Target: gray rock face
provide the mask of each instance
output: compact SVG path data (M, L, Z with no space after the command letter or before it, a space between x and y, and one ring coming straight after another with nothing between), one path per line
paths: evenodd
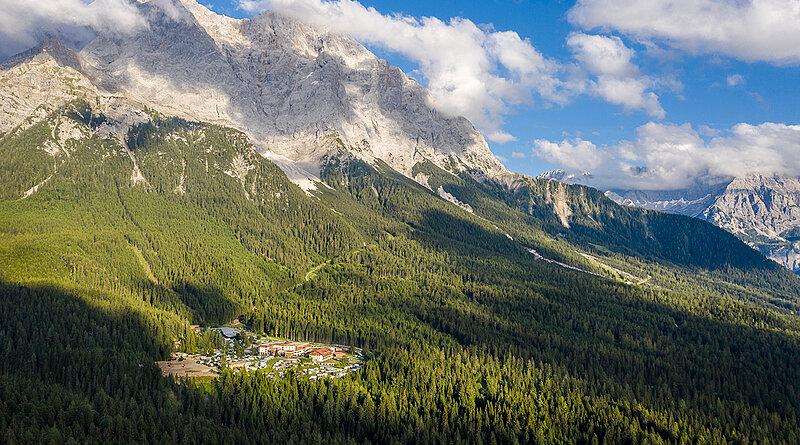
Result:
M777 240L782 239L782 234L800 226L800 182L797 178L754 175L744 178L735 178L702 214L703 218L736 234L742 233L755 239L762 238Z
M767 256L800 274L800 243L798 239L800 232L800 179L791 177L752 175L747 177L732 179L717 185L699 186L685 190L669 191L609 191L605 194L618 203L688 215L703 219L729 231Z
M781 244L774 245L764 244L756 246L759 251L766 256L783 265L796 273L800 274L800 241L788 244L780 245Z
M368 162L380 159L409 177L414 164L427 159L449 170L478 170L491 176L505 173L503 166L494 158L480 132L465 118L447 116L437 111L427 91L397 68L378 58L349 36L338 34L270 13L265 13L248 20L237 20L214 14L192 0L174 0L173 8L164 9L163 2L143 2L137 5L150 28L125 38L100 34L80 52L85 73L96 84L113 94L122 94L166 114L228 125L246 132L261 150L288 162L313 174L325 156L345 148Z

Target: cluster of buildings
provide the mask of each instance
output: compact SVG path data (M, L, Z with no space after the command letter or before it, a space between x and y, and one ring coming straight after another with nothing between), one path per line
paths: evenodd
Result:
M323 378L340 378L361 367L362 356L360 350L351 348L352 356L340 347L308 342L283 340L253 335L244 324L232 322L222 327L202 327L198 325L189 326L191 330L198 333L206 330L220 334L229 343L225 347L201 354L176 353L172 361L160 365L164 374L188 377L218 376L222 368L245 371L263 370L280 377L291 370L312 380ZM251 345L253 341L259 342L254 346L243 350L237 346Z
M271 343L259 345L254 348L257 355L269 355L287 357L307 357L316 362L321 362L333 358L341 358L345 356L345 352L340 348L330 346L326 347L313 347L307 342L273 342Z
M202 354L175 354L174 360L183 360L180 364L172 366L178 370L173 371L169 364L162 366L162 372L169 373L181 372L187 376L200 376L199 372L204 371L208 375L218 375L222 368L245 371L256 370L266 370L279 376L292 369L312 380L324 377L338 378L361 367L361 351L352 348L352 356L343 349L337 346L299 341L280 340L267 337L253 335L244 324L233 322L226 326L205 328L198 325L189 326L191 330L198 333L206 330L220 334L226 340L227 346ZM256 340L256 346L242 350L237 347L253 344Z

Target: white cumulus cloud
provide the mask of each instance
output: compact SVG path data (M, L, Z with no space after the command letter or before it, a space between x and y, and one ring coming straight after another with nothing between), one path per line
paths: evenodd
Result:
M746 61L763 61L776 64L800 64L800 3L796 0L636 0L579 0L568 14L569 22L587 29L615 30L644 42L657 41L669 46L695 54L704 53L721 54Z
M655 190L670 190L686 188L698 181L706 181L711 178L739 177L755 174L800 176L800 126L769 122L758 125L740 123L725 131L715 132L716 136L704 139L699 131L688 124L679 125L650 122L637 129L637 139L608 147L596 147L593 143L581 140L560 142L536 141L534 152L539 157L568 169L579 170L590 170L592 174L591 185L604 188ZM592 161L579 162L574 159L587 159Z
M124 34L146 27L146 21L139 15L135 6L129 0L97 0L91 3L80 0L0 0L0 60L34 46L46 37L58 37L69 43L85 42L93 36L93 31L98 31Z
M567 40L567 44L577 59L594 78L589 81L588 88L590 93L600 97L613 104L621 105L626 111L642 110L652 117L662 118L666 115L659 102L658 97L655 93L649 90L655 83L652 79L641 74L638 69L631 61L635 54L634 50L630 49L617 37L613 36L591 35L580 33L572 33Z
M584 171L588 170L592 170L601 166L607 161L608 152L600 149L592 142L578 138L573 140L564 140L559 143L556 143L541 139L534 141L534 155L567 169Z

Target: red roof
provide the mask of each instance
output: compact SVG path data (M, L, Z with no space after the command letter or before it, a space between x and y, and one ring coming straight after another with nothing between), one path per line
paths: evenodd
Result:
M324 348L316 348L312 350L309 354L310 355L315 355L323 357L328 357L333 355L333 351L331 349L327 347L322 347Z

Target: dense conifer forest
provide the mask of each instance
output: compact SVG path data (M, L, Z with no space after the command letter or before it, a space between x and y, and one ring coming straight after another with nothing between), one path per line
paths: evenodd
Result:
M41 123L0 136L0 442L10 443L800 443L800 280L721 230L698 220L617 206L593 189L530 179L504 185L478 182L470 174L454 175L427 163L418 166L434 192L378 163L370 165L342 153L329 159L321 175L326 184L307 195L291 183L279 168L256 153L243 134L229 129L156 116L131 130L125 142L99 138L90 131L105 122L87 103L74 101ZM240 316L254 331L296 339L335 342L364 348L365 367L343 378L312 381L292 373L279 379L262 373L224 373L218 380L201 384L164 378L154 363L175 351L206 347L215 340L191 331L191 324L220 324ZM66 118L88 132L54 157L39 149ZM473 207L472 214L436 196L439 186ZM530 250L574 268L538 259Z

